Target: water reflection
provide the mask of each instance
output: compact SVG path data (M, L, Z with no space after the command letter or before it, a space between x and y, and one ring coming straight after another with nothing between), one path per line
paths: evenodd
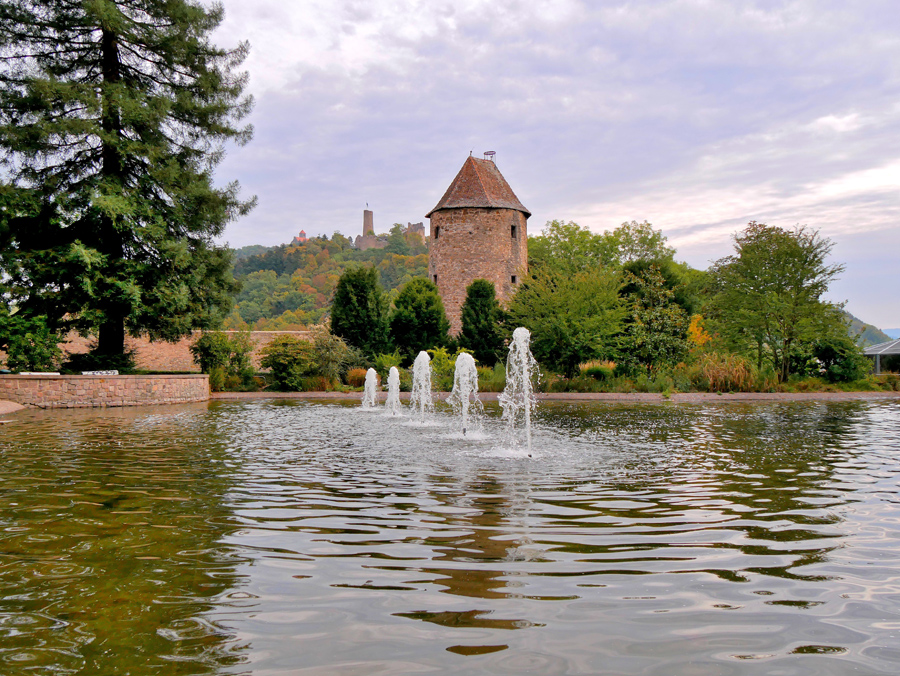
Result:
M240 584L234 573L238 557L218 544L233 527L222 498L227 482L217 470L222 445L204 424L205 407L175 409L120 410L104 412L24 412L13 418L0 437L0 666L2 673L122 673L212 674L241 661L241 648L230 643L234 633L217 623L208 611L231 602L228 594Z
M165 413L88 413L60 418L30 414L32 427L6 425L2 449L3 497L17 503L0 506L4 568L0 568L0 585L10 657L51 645L63 670L98 664L105 649L136 673L168 666L164 673L355 674L391 673L780 674L893 674L900 669L897 575L900 510L898 496L900 412L896 404L544 405L536 421L534 458L501 447L497 410L489 408L486 441L449 439L443 427L417 428L351 406L256 402L167 409Z

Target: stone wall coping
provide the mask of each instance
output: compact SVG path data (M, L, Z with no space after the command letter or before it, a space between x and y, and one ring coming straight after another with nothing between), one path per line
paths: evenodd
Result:
M116 379L120 380L137 379L189 379L208 378L207 374L194 373L174 374L131 374L109 375L89 375L73 374L69 375L53 374L0 374L0 379L17 379L38 380L42 379L51 380L82 379L88 380L95 379Z

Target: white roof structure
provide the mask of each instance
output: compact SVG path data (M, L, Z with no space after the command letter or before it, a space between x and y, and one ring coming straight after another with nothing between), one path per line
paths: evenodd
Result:
M900 354L900 339L896 339L889 341L874 345L864 349L864 354L868 356L887 355L895 355Z
M875 357L875 374L881 374L881 356L900 355L900 339L896 339L890 341L874 345L864 349L864 355Z

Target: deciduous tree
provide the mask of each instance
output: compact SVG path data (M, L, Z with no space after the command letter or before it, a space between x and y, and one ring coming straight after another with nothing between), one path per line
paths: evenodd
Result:
M644 366L676 363L687 355L688 349L687 333L690 321L688 313L676 302L673 290L667 286L666 281L658 267L651 265L638 276L631 273L626 275L629 284L635 287L636 291L632 297L629 320L622 349Z
M613 357L615 352L615 337L621 329L624 310L618 294L621 278L619 272L606 268L595 268L572 274L562 274L540 269L521 284L509 307L510 320L514 325L527 327L531 332L531 349L536 358L543 364L569 377L577 376L579 364L590 359Z
M596 234L574 222L566 222L555 220L547 223L541 235L529 238L529 265L535 268L547 268L570 273L599 266L608 267L618 267L637 262L654 262L659 265L672 261L675 250L666 244L666 237L649 223L633 221L623 223L612 231Z
M782 382L790 376L792 351L800 343L809 343L825 335L833 334L838 326L846 327L838 305L823 300L829 285L844 269L842 265L827 263L834 243L804 226L789 230L752 221L745 229L734 237L735 254L716 261L711 269L715 293L710 305L718 327L732 348L756 353L758 368L768 358Z

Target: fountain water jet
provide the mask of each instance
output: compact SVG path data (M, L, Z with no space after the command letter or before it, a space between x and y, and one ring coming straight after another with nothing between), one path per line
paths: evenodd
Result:
M503 409L503 416L507 423L510 443L515 443L517 421L521 418L525 429L527 451L530 457L532 448L531 439L531 416L536 403L533 390L532 378L538 373L538 365L529 348L530 340L530 333L526 328L520 327L514 331L508 354L506 373L506 387L498 399Z
M424 425L426 414L434 410L432 394L432 378L429 354L422 350L414 361L413 370L413 381L410 399L410 408L414 411L418 409L420 423Z
M478 376L474 358L469 353L460 353L456 358L453 387L447 401L453 408L458 418L461 422L463 435L467 435L471 425L470 420L470 405L474 412L473 423L477 427L480 423L478 414L483 411L483 407L478 397Z
M385 406L391 415L395 416L400 415L401 408L399 384L399 372L397 368L393 366L390 369L388 379L388 395Z
M361 406L362 409L370 410L376 408L377 386L377 374L374 368L369 368L366 373L363 396Z

